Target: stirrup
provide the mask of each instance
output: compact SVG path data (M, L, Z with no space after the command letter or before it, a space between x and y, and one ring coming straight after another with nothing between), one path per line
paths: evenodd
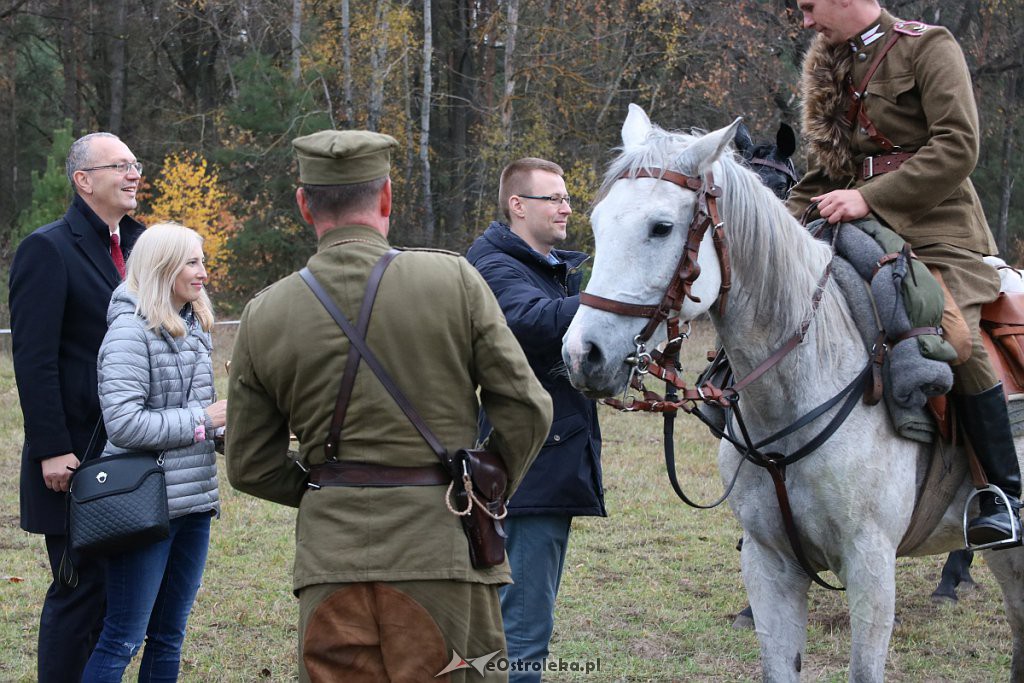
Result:
M996 485L989 483L986 487L974 489L965 502L963 517L964 549L971 551L993 549L997 550L1010 548L1022 545L1021 528L1021 522L1008 496ZM969 521L968 517L970 505L974 498L983 493L990 493L995 494L1005 507L1009 517L1012 531L1010 538L983 544L971 545L967 537Z

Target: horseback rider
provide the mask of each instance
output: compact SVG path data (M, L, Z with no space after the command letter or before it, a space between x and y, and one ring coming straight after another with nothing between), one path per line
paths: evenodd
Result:
M864 218L870 213L901 235L923 263L938 270L963 314L972 335L972 354L966 362L953 367L955 403L966 434L990 482L1006 493L1014 515L994 492L980 494L980 516L968 522L967 539L972 546L1010 540L1020 525L1021 478L1003 388L988 359L978 331L982 305L997 298L1000 278L981 258L997 250L970 176L979 153L979 124L970 75L961 48L946 28L899 20L884 11L876 0L799 0L804 27L818 32L804 61L802 75L803 135L808 145L809 170L793 190L786 204L798 218L815 201L819 215L832 224Z

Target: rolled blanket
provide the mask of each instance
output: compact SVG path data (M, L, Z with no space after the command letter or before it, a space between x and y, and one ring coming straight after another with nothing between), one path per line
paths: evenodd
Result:
M891 382L885 382L883 391L884 399L895 430L901 437L924 443L932 443L938 434L938 430L931 414L925 406L907 408L898 405L893 398Z
M898 277L894 264L885 264L877 273L871 282L871 289L880 321L890 338L899 338L911 329L912 325L907 313L902 294L902 277Z
M915 339L911 338L902 341L890 348L887 359L888 383L892 388L893 399L896 404L904 408L923 407L928 397L947 393L952 388L953 378L951 368L947 363L930 359L923 356ZM897 368L894 373L890 368Z
M877 263L886 254L881 246L870 236L853 224L843 223L840 228L839 234L836 241L836 251L849 261L865 281L871 281Z
M851 314L866 348L871 348L878 334L870 297L868 284L845 258L837 255L833 262L832 275L842 291Z

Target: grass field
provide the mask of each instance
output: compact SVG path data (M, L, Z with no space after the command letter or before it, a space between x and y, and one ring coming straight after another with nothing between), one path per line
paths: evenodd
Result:
M601 661L599 674L552 674L547 681L759 681L758 646L753 632L734 630L730 622L746 602L735 545L741 531L726 506L710 511L691 510L675 498L663 471L660 417L619 414L603 407L604 461L608 519L577 518L558 605L551 656L574 661ZM238 494L222 479L223 516L214 523L212 544L204 582L192 614L183 656L181 681L294 681L294 649L297 602L290 593L294 511ZM936 607L930 600L944 557L899 560L897 623L890 648L886 679L893 681L991 681L1008 679L1010 638L998 587L980 558L972 571L981 588L964 594L956 607ZM21 419L9 356L0 357L0 682L33 680L38 613L50 576L42 540L18 528L18 479L21 439ZM812 587L808 648L804 658L804 681L846 681L850 628L843 595ZM713 439L695 418L677 420L677 456L680 481L692 498L707 501L721 494ZM687 345L693 368L713 342L705 325ZM229 353L231 332L217 332L218 355Z

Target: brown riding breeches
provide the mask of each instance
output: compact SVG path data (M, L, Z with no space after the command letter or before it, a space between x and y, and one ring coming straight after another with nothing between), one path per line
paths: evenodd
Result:
M440 580L420 581L318 584L299 590L300 612L298 635L300 683L344 681L354 683L415 683L420 681L508 683L508 671L489 671L482 677L474 670L462 668L439 678L434 677L451 663L454 653L467 660L500 651L494 659L507 657L497 585Z
M982 261L981 255L971 251L945 244L934 244L923 247L915 247L914 252L922 263L938 270L960 309L971 333L972 345L971 357L961 365L953 366L954 382L953 392L965 395L975 395L995 386L999 380L993 369L981 340L979 329L982 306L998 297L1000 286L999 276L995 269Z

